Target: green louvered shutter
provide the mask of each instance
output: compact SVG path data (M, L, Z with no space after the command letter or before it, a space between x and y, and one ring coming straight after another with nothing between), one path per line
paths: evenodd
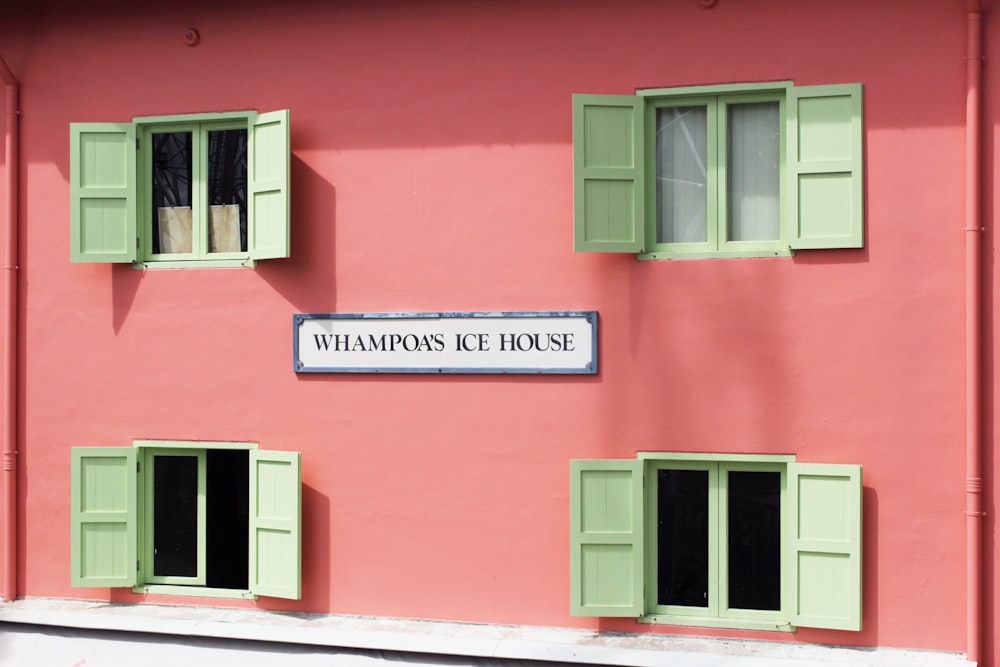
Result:
M637 460L572 460L570 464L571 572L571 614L577 616L638 617L644 614L643 587L643 525L642 462Z
M250 591L258 595L295 599L301 599L301 486L300 453L250 450L250 478L249 547Z
M862 478L860 465L789 464L790 509L793 515L791 523L790 584L794 599L791 610L791 622L798 626L859 631L861 627L862 605Z
M137 474L135 449L122 447L81 447L71 449L71 585L78 587L129 587L135 585L137 568Z
M287 109L258 115L253 123L248 158L250 187L249 204L249 252L252 259L281 258L290 256L290 114Z
M863 246L863 159L862 90L861 83L824 86L792 87L788 93L788 213L790 246L795 249L824 248L859 248Z
M135 132L133 124L101 123L73 123L70 127L71 262L133 262L136 257L136 159Z
M573 95L574 202L574 247L576 251L601 252L641 252L644 246L644 184L643 99L635 96Z

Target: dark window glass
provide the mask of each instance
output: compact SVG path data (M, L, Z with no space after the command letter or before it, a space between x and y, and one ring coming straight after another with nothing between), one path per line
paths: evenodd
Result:
M658 604L708 607L709 518L708 511L708 472L704 470L658 470Z
M729 607L734 609L779 610L781 601L780 550L780 472L730 471L728 475L728 583Z
M165 254L188 253L192 251L192 132L152 133L152 252Z
M208 148L209 252L247 252L247 129L242 129L208 131Z
M248 566L249 456L247 450L207 450L206 583L207 587L222 588L246 589L248 585Z
M155 456L153 464L153 484L154 488L153 513L153 575L158 576L175 576L192 577L197 576L198 531L197 522L198 478L198 458L193 456Z

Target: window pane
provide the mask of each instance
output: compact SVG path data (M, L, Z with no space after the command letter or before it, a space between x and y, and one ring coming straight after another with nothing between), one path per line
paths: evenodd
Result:
M780 472L755 472L729 471L728 476L728 588L729 607L736 609L779 610L781 598L780 571Z
M779 102L728 105L727 162L728 240L736 241L776 240L780 238L780 205L779 196L780 156Z
M658 604L708 607L708 561L709 557L708 470L658 470Z
M153 494L154 498L153 513L153 575L158 576L197 576L197 545L198 459L193 456L155 456L153 466Z
M209 252L247 252L247 129L208 131Z
M166 133L152 133L152 253L190 253L192 249L192 132L170 132Z
M657 111L656 155L657 243L707 242L707 108L703 106L662 108Z
M220 450L208 449L206 456L206 484L207 488L206 525L206 586L218 588L248 589L249 517L249 453L245 450Z

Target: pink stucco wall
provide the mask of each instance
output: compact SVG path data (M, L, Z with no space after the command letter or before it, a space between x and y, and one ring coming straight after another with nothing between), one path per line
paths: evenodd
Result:
M49 2L0 27L1 52L22 82L19 593L26 596L139 600L131 593L69 588L69 448L78 445L129 445L135 438L249 441L303 452L304 597L298 604L261 598L257 603L151 598L160 603L255 604L261 608L647 632L698 633L854 645L964 650L963 218L964 18L962 2L721 2L709 11L695 1L277 3L109 3L84 10ZM858 634L801 629L797 634L710 631L568 616L568 459L630 458L642 450L796 454L799 461L864 465L864 630ZM637 88L770 80L810 84L863 82L865 95L866 241L864 250L803 252L791 259L636 261L633 256L572 253L571 93L632 93ZM155 270L69 263L68 125L74 121L124 121L141 116L250 108L292 110L292 257L248 269ZM601 374L595 377L297 376L291 369L291 316L300 312L565 310L597 309L601 319ZM987 594L987 635L993 635L993 593ZM182 40L191 26L203 37L193 49Z

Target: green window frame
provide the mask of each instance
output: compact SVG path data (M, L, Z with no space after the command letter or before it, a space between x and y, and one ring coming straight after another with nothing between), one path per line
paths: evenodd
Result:
M72 447L71 514L71 585L75 587L130 587L134 592L196 596L240 598L263 596L301 599L301 455L297 452L260 450L255 443L225 442L135 441L132 447ZM209 455L226 451L246 451L247 518L246 587L206 586L207 540L206 505L232 501L221 497L227 490L213 489L206 470ZM193 574L153 574L156 545L170 544L172 532L157 539L155 462L163 457L188 457L197 463L197 513L195 535L198 566ZM214 565L218 570L239 567L239 563L219 562Z
M787 616L782 612L784 604L777 610L739 609L728 604L730 575L728 554L729 532L727 505L729 472L770 472L779 474L779 489L781 524L787 526L785 494L786 464L777 462L767 462L648 459L646 469L649 483L645 484L646 532L651 535L657 535L660 518L657 511L658 485L656 481L657 473L661 470L704 472L706 477L708 531L706 573L707 594L705 606L693 606L661 604L657 601L659 552L657 539L647 541L645 579L646 583L647 615L651 620L662 618L668 623L676 617L678 623L690 617L719 619L734 622L740 619L778 626L787 624ZM781 534L782 556L787 550L785 535ZM779 579L779 588L783 591L785 587Z
M860 465L798 464L792 456L721 455L680 453L641 453L637 460L574 460L570 462L571 582L571 615L634 617L642 622L787 631L800 627L861 630L861 574L862 486ZM727 476L729 472L777 472L780 476L780 609L733 609L728 605ZM659 470L705 470L708 493L707 600L704 606L667 605L658 603L658 555L657 474Z
M131 263L137 268L159 268L253 266L258 260L290 256L290 115L288 109L260 114L254 111L135 118L131 123L74 123L70 124L71 261L83 263ZM167 132L191 133L191 219L192 237L190 253L154 253L152 200L153 180L152 134ZM210 214L207 195L208 132L246 128L247 132L245 226L246 250L214 252L209 242Z
M787 256L804 249L863 247L863 104L861 83L820 86L795 86L790 82L641 90L635 95L573 95L574 194L574 247L576 251L637 253L640 259ZM727 106L755 102L778 102L779 130L778 239L762 241L733 241L727 239ZM657 240L656 159L656 110L681 106L704 106L707 119L705 200L707 237L703 242L661 242Z

